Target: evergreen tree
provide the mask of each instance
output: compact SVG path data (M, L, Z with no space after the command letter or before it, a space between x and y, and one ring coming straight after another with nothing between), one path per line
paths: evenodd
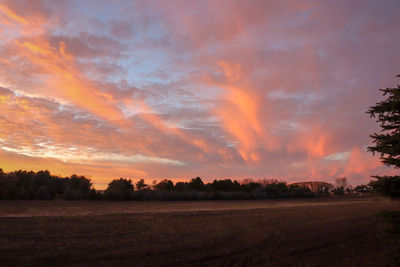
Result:
M388 166L392 166L395 168L400 168L400 84L396 87L392 88L380 89L387 98L373 106L371 106L367 112L371 118L377 117L377 122L380 123L381 131L380 133L375 133L369 136L373 139L374 146L367 147L367 149L374 154L379 152L382 163ZM400 192L400 187L395 185L400 185L395 180L400 179L399 176L392 177L386 176L382 177L376 176L372 176L378 180L370 182L370 184L373 188L382 193L394 196ZM390 186L380 186L389 182L393 185Z
M382 161L385 165L392 166L396 168L400 168L400 84L395 88L380 89L383 93L384 96L388 95L388 98L369 108L367 112L372 117L378 117L377 122L379 122L382 129L381 133L375 133L370 136L375 144L375 146L368 147L368 151L380 153ZM400 75L396 76L400 77Z

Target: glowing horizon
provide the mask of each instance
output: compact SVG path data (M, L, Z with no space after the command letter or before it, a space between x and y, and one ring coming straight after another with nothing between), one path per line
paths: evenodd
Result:
M317 180L332 182L337 177L346 176L351 184L367 183L372 175L392 174L395 170L382 166L378 157L366 152L366 146L371 145L370 134L379 131L377 123L364 112L381 98L378 88L392 87L400 82L394 76L400 72L399 1L382 1L226 1L44 1L38 1L0 1L0 167L7 171L19 169L36 170L48 169L53 173L63 175L80 174L91 178L97 188L103 188L111 180L120 177L151 180L164 178L182 180L200 176L206 181L216 178L282 179L289 182Z

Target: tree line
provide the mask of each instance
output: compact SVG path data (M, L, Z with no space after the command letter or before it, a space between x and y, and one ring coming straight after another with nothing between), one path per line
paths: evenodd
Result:
M94 189L91 180L83 176L73 175L69 177L61 177L53 175L47 170L38 172L21 170L5 173L0 167L0 199L19 200L49 200L59 198L67 200L77 200L96 199L101 195Z
M315 197L316 195L310 189L296 185L289 185L284 182L274 181L264 185L260 183L249 181L245 183L239 183L238 181L229 179L218 180L208 183L204 183L200 177L191 179L189 182L178 182L174 184L171 180L165 179L151 186L146 184L142 178L134 184L132 180L122 178L112 181L104 192L104 199L111 200L234 200L257 199L286 198L294 198Z
M50 200L54 199L75 200L230 200L288 198L299 198L312 197L326 195L328 192L313 192L307 187L297 184L290 184L276 180L272 180L267 183L260 183L250 180L240 183L238 181L229 179L217 180L205 184L200 177L194 178L187 182L180 182L174 183L173 181L166 179L156 182L151 185L146 184L144 180L140 179L135 183L130 179L121 178L111 181L108 185L106 190L99 191L94 189L91 180L83 176L75 175L64 177L53 175L47 170L38 172L21 170L6 173L0 168L0 199L17 200Z

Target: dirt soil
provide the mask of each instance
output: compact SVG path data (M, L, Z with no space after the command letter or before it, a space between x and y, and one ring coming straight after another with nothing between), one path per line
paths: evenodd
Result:
M93 265L102 266L118 265L125 266L175 266L179 265L196 266L383 266L389 263L386 255L392 249L391 244L384 240L385 221L376 215L384 210L399 210L400 203L380 198L350 199L328 199L264 201L210 201L188 202L78 202L56 201L0 201L0 265L5 266L34 265L85 266Z

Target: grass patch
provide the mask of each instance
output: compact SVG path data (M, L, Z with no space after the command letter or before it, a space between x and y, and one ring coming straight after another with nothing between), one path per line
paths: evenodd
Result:
M387 223L388 223L388 227L385 230L385 234L384 236L387 241L392 245L393 249L394 250L388 251L388 255L389 257L393 262L394 266L400 266L400 211L390 210L386 210L380 213L380 217L384 218Z

